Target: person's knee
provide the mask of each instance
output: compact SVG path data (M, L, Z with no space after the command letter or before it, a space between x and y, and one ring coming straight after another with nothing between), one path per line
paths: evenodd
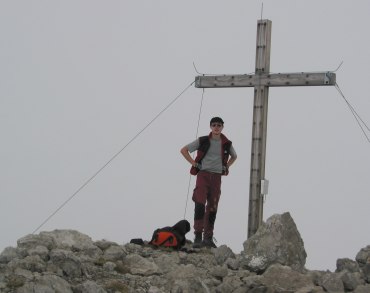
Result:
M195 208L194 219L197 220L203 219L205 212L205 205L200 203L195 203Z

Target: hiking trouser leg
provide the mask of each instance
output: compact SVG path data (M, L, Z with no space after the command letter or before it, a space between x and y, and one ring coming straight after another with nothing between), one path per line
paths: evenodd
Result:
M193 197L192 198L195 203L194 220L194 232L195 234L199 233L203 233L204 229L205 203L206 205L209 184L208 182L209 180L207 176L207 173L205 172L200 171L197 175L196 181L196 185L193 193Z
M214 226L216 218L218 206L219 201L221 193L221 175L219 174L211 174L210 179L210 191L207 198L207 202L204 219L204 238L212 238L214 229Z
M194 233L199 233L204 232L204 236L208 236L212 237L214 228L214 225L216 217L218 204L221 192L221 174L210 173L204 171L200 171L197 176L196 185L192 198L195 203L194 224Z
M197 236L197 234L202 234L204 229L204 221L205 209L205 205L200 203L195 203L194 220L194 232Z

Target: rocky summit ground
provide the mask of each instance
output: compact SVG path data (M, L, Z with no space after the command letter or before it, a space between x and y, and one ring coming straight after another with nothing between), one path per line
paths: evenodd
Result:
M258 293L306 293L339 292L370 293L370 245L359 250L355 260L347 259L338 259L336 272L308 270L304 268L306 257L303 242L289 213L274 215L263 224L255 235L244 243L244 249L240 254L236 254L225 245L215 248L192 249L189 241L182 250L155 248L149 245L126 244L122 245L105 240L94 241L88 236L73 230L58 230L26 236L18 240L17 247L7 247L0 255L0 292L33 293L71 292L79 293L130 292L146 292L155 293L174 292L179 293L183 292Z

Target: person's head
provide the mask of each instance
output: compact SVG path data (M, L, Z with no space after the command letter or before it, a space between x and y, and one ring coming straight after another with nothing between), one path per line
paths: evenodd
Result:
M210 125L212 128L212 124L215 123L221 124L222 127L224 123L225 122L221 119L223 118L217 117L213 117L210 121Z
M210 127L211 129L214 134L219 133L221 133L222 130L224 125L224 121L219 117L213 117L210 121Z

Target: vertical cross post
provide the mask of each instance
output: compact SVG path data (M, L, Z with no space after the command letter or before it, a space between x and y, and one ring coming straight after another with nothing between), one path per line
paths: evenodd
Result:
M269 20L259 20L257 27L256 56L256 63L255 74L257 77L257 84L254 88L254 97L253 120L252 133L251 156L250 182L249 193L248 233L248 238L254 234L262 223L263 215L263 196L261 193L261 180L265 179L266 142L267 132L268 97L269 87L258 83L258 76L269 73L270 67L271 33L272 22Z

